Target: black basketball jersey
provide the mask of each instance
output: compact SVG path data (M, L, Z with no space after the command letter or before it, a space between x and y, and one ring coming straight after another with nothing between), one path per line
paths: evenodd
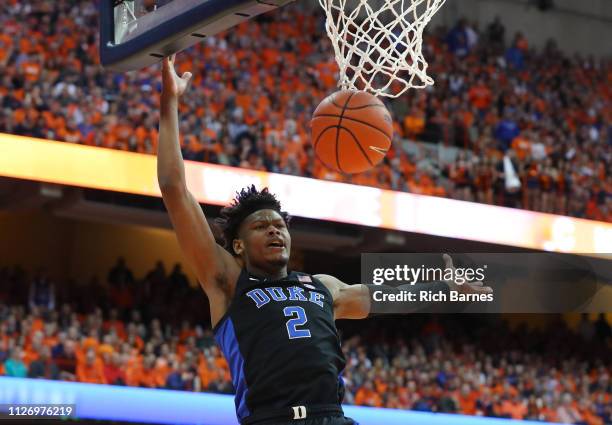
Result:
M235 401L237 415L240 421L260 411L298 406L340 405L344 394L344 385L340 374L346 365L334 320L332 296L326 287L313 276L292 271L287 277L277 281L256 277L243 269L237 283L234 296L226 313L214 328L215 338L230 365L233 384L236 392Z

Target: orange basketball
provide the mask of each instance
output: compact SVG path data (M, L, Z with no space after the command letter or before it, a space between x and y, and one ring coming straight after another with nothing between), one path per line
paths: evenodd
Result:
M315 111L311 122L312 136L312 141L316 155L327 167L342 173L358 173L363 172L374 167L382 161L390 147L393 133L392 117L382 102L374 96L365 92L342 90L331 95L321 102Z

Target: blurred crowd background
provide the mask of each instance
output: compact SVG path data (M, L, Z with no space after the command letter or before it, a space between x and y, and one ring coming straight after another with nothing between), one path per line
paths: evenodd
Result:
M513 326L498 316L456 316L413 315L408 318L395 317L370 321L340 321L340 327L347 364L343 377L346 385L345 403L358 405L592 425L612 424L612 338L610 326L603 314L596 318L584 315L574 330L560 316L543 327ZM93 278L89 285L53 281L42 268L31 276L18 267L0 267L0 375L179 390L233 393L228 364L216 345L209 323L208 302L201 289L192 287L178 264L168 271L160 261L144 276L136 277L122 258L103 280Z
M309 142L309 119L318 102L335 90L337 69L322 18L298 3L246 23L178 55L179 72L192 71L194 84L181 102L181 147L186 159L372 186L383 188L608 221L612 221L612 148L611 115L612 59L565 55L552 40L544 49L532 49L525 34L508 34L499 18L482 28L464 19L451 28L433 27L425 37L423 50L436 85L426 90L416 90L387 103L395 119L395 141L385 163L372 171L354 176L341 175L324 168L316 159ZM152 154L156 152L160 79L158 66L120 75L102 70L98 62L98 19L96 1L6 0L0 22L0 131L61 141Z

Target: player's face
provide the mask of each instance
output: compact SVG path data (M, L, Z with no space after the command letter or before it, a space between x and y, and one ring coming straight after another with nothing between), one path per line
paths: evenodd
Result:
M240 234L242 243L241 244L242 251L241 255L245 260L247 264L264 269L281 267L285 267L288 263L291 246L291 238L285 222L279 213L273 210L259 210L246 218L241 226Z

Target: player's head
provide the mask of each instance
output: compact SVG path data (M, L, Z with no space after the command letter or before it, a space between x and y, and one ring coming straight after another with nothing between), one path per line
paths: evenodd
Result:
M288 213L282 211L280 202L265 188L259 192L253 185L241 190L230 205L222 209L218 222L223 232L225 248L233 255L241 257L247 266L252 265L265 269L286 266L289 260L289 255L291 247L291 238L288 230L289 218Z

